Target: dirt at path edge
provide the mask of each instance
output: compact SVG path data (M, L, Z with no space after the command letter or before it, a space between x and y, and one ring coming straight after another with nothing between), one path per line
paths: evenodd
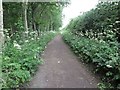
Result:
M79 62L77 57L74 54L64 42L61 35L58 35L49 43L45 51L42 56L43 60L44 60L44 64L40 65L38 70L36 74L33 78L29 84L29 88L97 88L97 84L99 83L99 80L95 78L94 74L93 74L87 69L89 68L85 66L80 62Z

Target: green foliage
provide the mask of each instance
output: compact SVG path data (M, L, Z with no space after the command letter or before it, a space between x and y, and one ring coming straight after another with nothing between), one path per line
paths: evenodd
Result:
M64 5L67 5L67 2L64 2L67 0L63 0L65 1L60 3L58 2L45 2L47 3L39 2L40 3L34 2L28 2L26 6L21 2L22 3L13 2L7 3L3 2L3 8L4 24L4 28L6 31L8 35L5 36L9 36L13 42L17 37L17 41L21 40L25 40L23 39L26 38L26 28L28 28L28 33L33 32L33 31L37 33L37 36L40 36L40 33L44 31L58 31L62 24L62 12ZM25 10L28 12L25 15ZM24 20L25 18L26 15L27 20ZM25 23L27 24L25 27ZM25 7L26 7L27 7L26 10Z
M99 72L103 71L104 73L105 78L106 76L105 80L109 83L113 83L117 85L114 86L116 86L120 83L116 82L120 80L120 61L119 63L120 59L119 50L118 48L119 44L114 45L112 46L105 42L100 42L93 39L91 40L85 37L80 37L73 35L75 34L69 33L69 35L68 33L64 34L64 37L63 37L65 41L69 44L75 53L79 55L77 56L82 56L82 58L85 62L89 63L93 63L96 67L96 71Z
M32 39L27 40L26 39L24 43L20 45L21 44L18 44L15 40L14 43L11 43L10 41L5 44L4 52L3 57L2 69L3 79L5 82L3 83L3 87L7 87L11 88L18 87L24 83L30 80L32 74L33 75L37 69L38 64L41 64L42 62L41 58L40 57L41 54L47 44L55 35L55 34L51 32L52 33L46 33L46 34L44 33L41 37L37 39L37 41L32 38Z
M82 33L82 36L89 38L95 38L93 39L97 38L99 40L110 41L110 42L113 41L118 40L118 42L120 38L119 37L120 28L119 27L120 21L120 17L118 15L119 10L118 7L118 2L108 2L102 3L102 2L98 4L97 7L89 11L84 13L80 16L72 20L71 20L70 24L65 28L68 30L69 30L75 34L81 36Z
M104 84L99 84L100 89L101 88L103 88L110 87L108 88L114 87L118 88L120 84L120 52L119 54L120 46L120 18L119 14L120 10L120 2L100 2L96 7L96 8L89 10L91 11L85 12L81 15L71 20L70 24L65 28L64 29L68 31L64 36L65 41L71 46L75 53L82 57L83 60L88 63L93 63L96 67L96 72L101 72L101 70L104 77L101 79L106 83Z
M4 24L5 44L4 44L2 69L3 77L3 87L13 88L14 87L18 87L24 83L30 80L32 74L33 75L37 69L38 64L41 64L42 62L40 56L46 45L55 35L56 34L52 32L55 31L57 31L62 24L62 10L64 6L68 4L66 1L67 0L64 0L64 2L45 2L47 3L39 2L40 3L34 2L26 2L26 4L21 2L22 3L16 2L11 2L9 3L3 2L3 8Z

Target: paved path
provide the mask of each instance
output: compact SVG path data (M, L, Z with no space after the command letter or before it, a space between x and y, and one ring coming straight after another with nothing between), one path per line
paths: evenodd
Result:
M39 68L36 74L31 81L29 85L29 88L96 88L99 81L99 80L95 78L93 74L88 70L88 67L85 67L79 60L72 52L69 48L64 42L62 39L61 35L58 35L49 43L43 55L42 54L43 61L44 59L44 64L39 66Z

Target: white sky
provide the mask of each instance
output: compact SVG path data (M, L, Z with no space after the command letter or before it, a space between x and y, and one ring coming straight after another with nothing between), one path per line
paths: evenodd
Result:
M67 25L71 19L72 18L76 17L80 15L80 12L84 12L88 11L96 6L98 2L98 0L71 0L71 4L63 9L63 15L65 15L65 17L63 19L63 27Z

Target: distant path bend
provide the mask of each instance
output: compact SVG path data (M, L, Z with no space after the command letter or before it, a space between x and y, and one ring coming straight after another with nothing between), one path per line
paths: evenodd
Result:
M39 68L36 74L31 81L29 85L29 88L96 88L99 81L99 80L95 78L93 74L88 70L86 69L89 67L85 67L82 63L78 61L78 59L72 52L69 48L64 42L61 35L57 35L48 45L43 54L42 57L44 61L44 64L39 66Z

